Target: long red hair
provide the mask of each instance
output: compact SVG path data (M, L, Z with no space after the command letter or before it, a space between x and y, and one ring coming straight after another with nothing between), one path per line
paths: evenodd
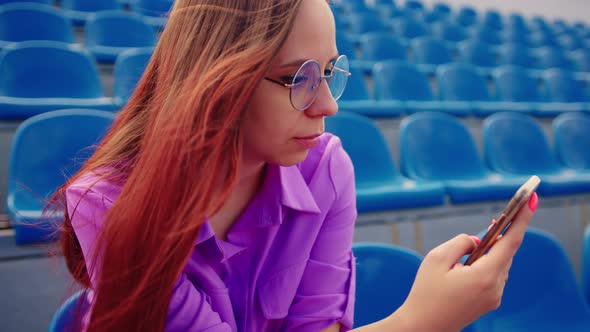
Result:
M97 240L94 261L101 261L95 285L91 285L88 270L71 224L73 216L65 215L60 242L69 269L78 283L95 291L94 305L87 331L163 331L173 287L191 255L196 237L206 215L212 215L225 201L238 179L238 162L241 152L240 121L256 86L268 70L287 37L301 0L177 0L149 64L128 103L120 112L112 127L93 155L71 179L57 191L54 200L63 203L65 191L71 183L87 172L107 168L101 177L111 181L123 183L120 195L108 214Z

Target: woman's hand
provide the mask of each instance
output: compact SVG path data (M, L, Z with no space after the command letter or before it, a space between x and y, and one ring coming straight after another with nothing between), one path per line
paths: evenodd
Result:
M490 250L488 254L483 256L470 266L465 266L456 262L463 256L471 252L476 246L474 239L467 235L462 234L435 248L427 254L419 269L413 286L408 297L402 307L392 315L414 327L416 331L459 331L482 315L499 307L512 260L523 239L527 227L534 213L537 203L537 197L534 193L528 204L521 209L508 231Z

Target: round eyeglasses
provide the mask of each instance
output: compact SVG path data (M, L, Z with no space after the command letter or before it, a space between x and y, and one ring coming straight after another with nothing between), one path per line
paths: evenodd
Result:
M334 62L331 69L329 71L328 75L322 75L321 65L316 60L308 60L301 65L294 76L291 83L286 83L267 77L265 79L282 86L286 87L290 89L290 101L293 107L299 111L303 111L310 107L317 97L322 80L326 79L328 85L332 96L337 101L342 95L345 89L348 79L351 74L349 71L349 62L346 55L340 55Z

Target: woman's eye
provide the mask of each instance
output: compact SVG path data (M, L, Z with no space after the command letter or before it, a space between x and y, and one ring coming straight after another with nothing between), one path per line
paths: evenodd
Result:
M294 76L282 76L281 79L281 81L291 84L293 82Z

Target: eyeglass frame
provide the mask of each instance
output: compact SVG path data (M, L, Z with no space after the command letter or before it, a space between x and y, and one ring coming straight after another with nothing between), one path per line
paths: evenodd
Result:
M320 72L319 85L325 79L328 83L328 87L330 83L329 79L331 80L334 75L333 73L335 69L346 74L347 82L348 84L348 78L352 75L350 71L346 71L334 66L332 68L329 75L322 75L321 66L317 60L309 59L302 64L295 73L293 77L293 82L303 67L309 63L314 63L320 68ZM276 84L280 85L291 90L297 83L287 83L265 76L264 79ZM290 92L290 102L294 109L301 111L304 111L308 108L314 103L317 98L319 91L317 88L315 94L310 103L305 108L301 109L293 105L292 97ZM345 58L348 62L348 57L343 54L338 56L334 62L335 65L340 59ZM345 89L344 88L338 97L331 96L335 99L333 100L338 100L342 95Z

